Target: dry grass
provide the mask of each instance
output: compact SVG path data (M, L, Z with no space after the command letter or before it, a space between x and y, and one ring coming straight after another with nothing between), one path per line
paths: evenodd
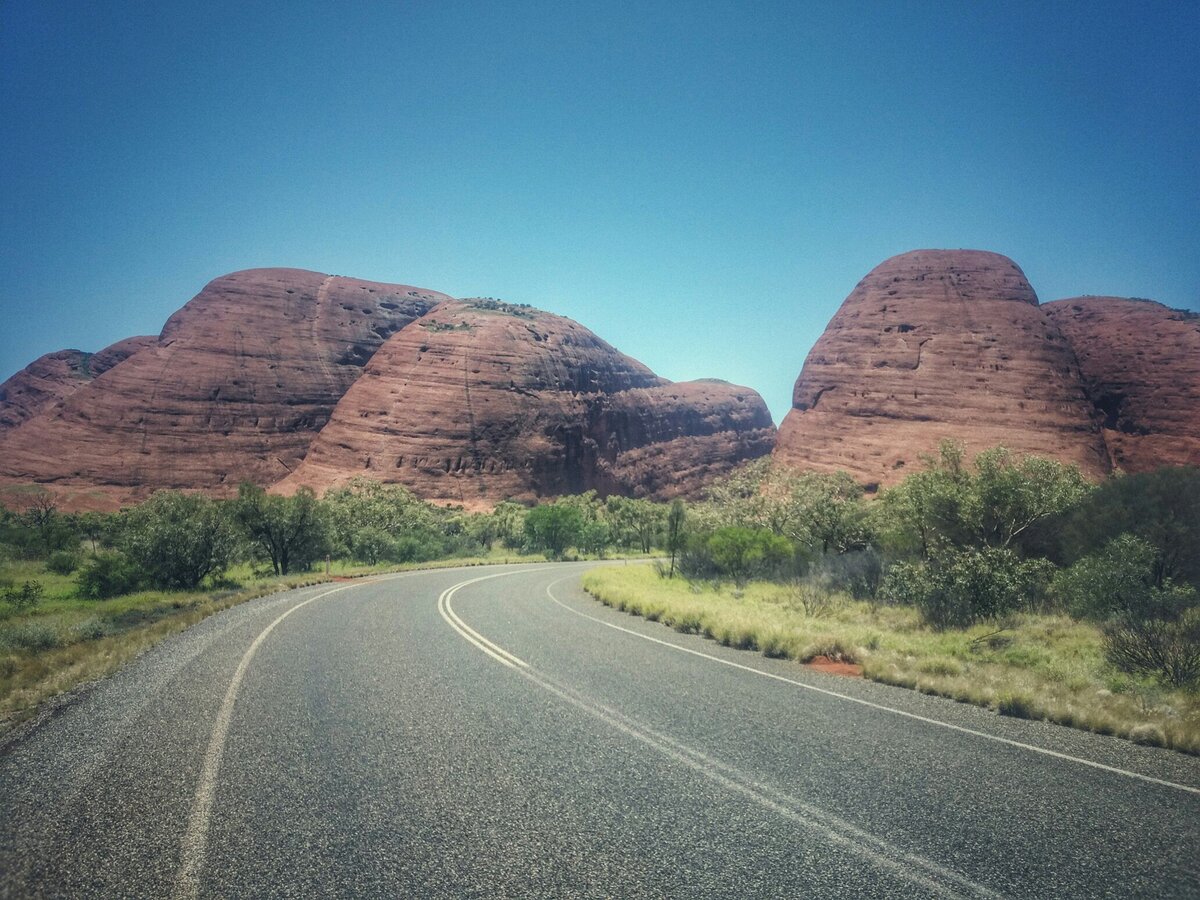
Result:
M1025 614L1014 618L1002 631L994 624L962 630L935 631L923 625L913 608L879 607L835 596L832 604L818 616L809 615L793 593L775 584L751 583L738 596L730 589L659 578L648 565L593 570L584 576L584 587L605 604L670 625L677 630L702 634L728 646L757 650L767 655L807 662L820 655L861 664L866 678L994 709L1002 714L1047 721L1200 755L1200 697L1195 693L1160 688L1115 671L1104 659L1099 629L1063 616Z

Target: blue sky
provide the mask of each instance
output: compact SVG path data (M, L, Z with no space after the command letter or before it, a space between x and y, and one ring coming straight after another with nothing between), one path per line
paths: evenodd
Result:
M0 380L45 352L70 346L93 351L130 334L157 333L167 316L219 273L259 266L290 266L528 303L574 318L668 378L718 377L757 388L780 420L807 351L856 282L886 256L920 247L969 247L1006 253L1021 265L1043 300L1087 293L1150 297L1177 307L1200 309L1200 3L513 3L97 2L9 0L0 9L0 301L4 310Z

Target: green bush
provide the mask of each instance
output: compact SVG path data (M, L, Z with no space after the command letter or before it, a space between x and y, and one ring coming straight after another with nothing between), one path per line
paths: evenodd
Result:
M694 535L680 560L680 570L690 577L720 577L731 578L740 587L755 576L777 574L791 562L793 554L792 542L764 528L744 528L740 526L725 526L708 535Z
M397 551L396 542L387 532L380 528L368 526L357 530L351 538L351 551L354 559L372 566L383 561L397 561Z
M0 600L9 604L19 611L24 611L32 608L40 604L44 593L43 585L38 581L26 581L19 587L9 587L0 591Z
M77 592L84 599L102 600L133 592L139 588L144 581L144 574L125 555L115 552L103 552L90 558L79 571L77 575Z
M62 644L62 637L54 627L42 621L21 621L9 627L0 628L0 648L39 652L55 648Z
M584 516L579 507L571 503L560 502L552 504L539 506L527 512L524 522L525 533L528 544L535 549L544 551L549 558L561 558L566 548L578 545L584 525Z
M57 551L49 555L46 561L46 568L53 573L61 575L69 575L77 569L80 563L80 558L78 554L70 551Z
M1055 598L1076 617L1105 621L1117 617L1140 621L1151 619L1173 620L1196 601L1196 591L1189 585L1177 585L1169 579L1158 581L1158 551L1146 541L1131 534L1123 534L1106 544L1102 550L1081 559L1055 576L1051 587Z
M1009 549L984 548L945 552L927 563L896 565L890 571L881 590L886 600L916 606L926 622L936 628L964 627L1032 606L1044 591L1052 566L1044 560L1023 560Z
M130 511L126 516L120 539L120 548L142 573L149 584L161 589L195 589L207 576L219 577L229 565L236 545L236 536L233 525L220 505L202 496L171 491L158 491L144 503Z

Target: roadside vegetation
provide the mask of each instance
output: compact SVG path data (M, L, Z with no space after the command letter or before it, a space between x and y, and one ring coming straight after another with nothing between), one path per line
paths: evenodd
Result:
M667 562L627 569L594 571L584 576L587 589L610 605L734 646L807 662L819 657L861 666L865 677L996 709L1001 714L1044 720L1200 754L1200 496L1200 469L1171 468L1089 484L1074 467L993 448L968 462L960 446L948 443L918 472L869 501L847 475L792 474L759 461L711 488L707 500L688 508Z
M197 495L163 490L137 506L111 515L62 513L48 494L34 494L24 511L0 510L0 725L29 715L40 703L82 682L108 675L156 642L222 609L268 593L339 578L425 567L644 554L653 549L668 508L645 501L597 497L594 492L535 507L505 501L487 514L440 508L421 501L404 488L359 479L320 498L305 489L286 499L246 483L235 498L221 502Z
M24 511L0 511L0 722L26 715L46 698L115 669L156 641L214 612L258 595L322 580L433 565L657 555L653 564L591 571L584 585L607 604L736 646L805 662L818 658L861 666L865 677L992 708L1001 714L1042 719L1195 753L1200 747L1200 469L1176 467L1089 484L1074 467L993 448L968 461L961 447L946 442L921 470L871 498L847 476L789 472L760 459L712 486L703 502L663 504L585 493L529 507L509 500L479 514L424 503L402 487L358 479L319 498L307 490L282 498L247 483L229 501L162 491L136 507L111 515L61 513L47 494L32 494Z

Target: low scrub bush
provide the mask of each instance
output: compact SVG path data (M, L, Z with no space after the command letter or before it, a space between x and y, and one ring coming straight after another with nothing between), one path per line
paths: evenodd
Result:
M681 553L679 569L689 578L718 580L722 578L732 579L737 585L743 585L752 577L767 577L782 573L794 558L794 549L790 541L766 529L726 526L711 533L691 535Z
M70 551L57 551L50 554L46 561L46 568L53 573L61 575L69 575L77 569L80 563L80 558L78 554Z
M35 620L18 622L0 629L0 648L19 651L43 651L55 648L62 644L61 636L53 626L44 622Z
M926 622L936 628L962 628L1033 606L1044 591L1052 566L1044 560L1024 560L1008 549L983 547L945 553L927 563L899 564L890 571L882 589L884 596L891 601L916 606Z
M1173 621L1158 618L1142 619L1127 617L1111 622L1104 628L1104 647L1107 658L1116 666L1128 673L1150 675L1178 688L1200 684L1200 607L1188 611Z
M112 552L104 552L90 558L77 575L78 593L82 598L96 600L105 600L137 590L144 580L143 573L123 554Z
M40 582L30 580L17 587L8 587L0 591L0 600L9 604L18 611L30 610L40 604L44 594L44 588Z

